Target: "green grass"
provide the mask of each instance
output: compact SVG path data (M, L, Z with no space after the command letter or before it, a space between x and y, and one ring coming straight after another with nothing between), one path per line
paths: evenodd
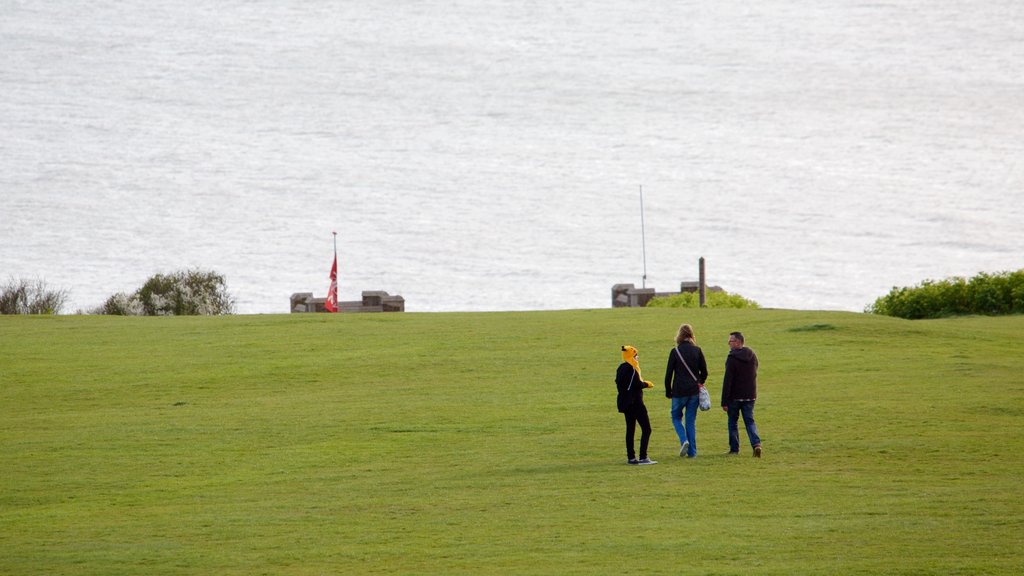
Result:
M0 574L624 574L1018 574L1024 571L1024 368L1024 316L911 321L855 313L754 310L617 309L555 312L129 318L80 316L0 317ZM766 457L728 457L725 415L717 408L698 416L699 458L680 459L660 386L673 337L680 322L692 323L708 360L712 397L718 399L728 331L742 330L761 360L757 414ZM644 376L658 386L646 394L654 428L651 451L659 466L627 467L612 378L625 342L639 347Z

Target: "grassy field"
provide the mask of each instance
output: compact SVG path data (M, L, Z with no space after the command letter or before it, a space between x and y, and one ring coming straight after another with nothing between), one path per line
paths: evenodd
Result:
M130 318L77 316L0 318L0 574L285 574L1021 574L1024 568L1024 316L911 321L853 313L764 310L617 309L552 312ZM726 415L716 408L697 417L699 458L681 459L660 386L675 330L682 321L693 323L710 368L710 392L717 403L729 330L742 330L761 361L757 415L766 457L727 457ZM645 395L654 428L651 450L658 466L626 466L621 415L615 412L614 374L624 342L638 346L644 375L658 386Z

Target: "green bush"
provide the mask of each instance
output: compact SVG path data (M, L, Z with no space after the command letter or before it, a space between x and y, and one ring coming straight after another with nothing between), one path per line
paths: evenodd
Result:
M730 294L724 291L710 291L706 293L705 307L712 308L731 308L738 309L751 308L755 309L761 307L755 302L736 294ZM683 293L665 297L655 297L646 305L649 307L694 308L700 307L699 292L681 292Z
M937 318L960 315L976 314L983 315L1000 315L1024 313L1024 269L1012 272L1002 272L993 274L981 273L969 279L954 277L938 281L926 280L914 287L895 287L885 296L879 298L864 310L869 313L912 319Z
M146 283L133 294L118 293L111 296L96 312L111 315L135 315L154 316L177 315L220 315L233 313L234 301L226 289L226 282L223 276L211 271L187 270L166 274L157 274L148 279Z
M23 279L11 279L0 289L0 314L59 314L68 299L68 291L63 289L51 290L42 279L33 281Z

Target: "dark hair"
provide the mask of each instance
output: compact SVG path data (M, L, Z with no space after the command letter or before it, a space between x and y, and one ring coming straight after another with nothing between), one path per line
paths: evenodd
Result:
M741 344L745 343L745 342L744 338L741 332L735 331L737 332L731 332L730 335L731 336L735 337Z

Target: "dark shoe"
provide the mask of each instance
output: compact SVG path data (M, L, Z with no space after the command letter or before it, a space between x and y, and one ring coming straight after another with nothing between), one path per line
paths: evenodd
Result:
M627 464L633 465L637 465L641 463L640 462L639 460L635 458L632 458L627 461Z
M687 453L690 445L688 441L687 441L682 444L679 452L679 456L682 457L686 456Z
M657 461L654 461L649 458L644 458L638 461L639 466L640 465L648 465L657 464Z
M762 448L760 444L755 446L754 447L753 452L753 456L756 458L761 458L762 454Z
M740 453L737 451L730 451L726 453L728 454L726 455L731 456L737 455Z

